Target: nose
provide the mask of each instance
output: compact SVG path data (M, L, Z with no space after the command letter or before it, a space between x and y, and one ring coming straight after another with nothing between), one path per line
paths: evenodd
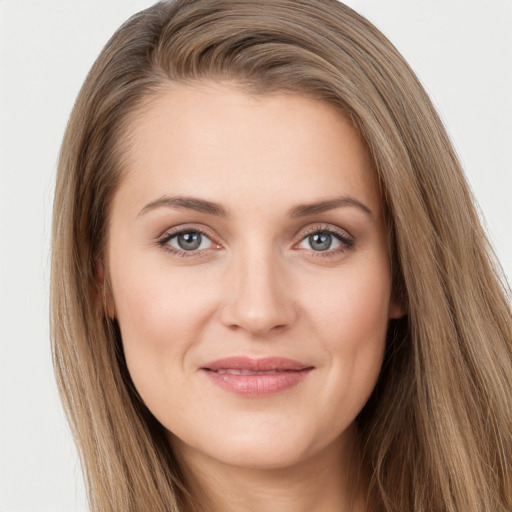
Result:
M262 337L271 333L284 330L294 322L297 316L297 312L292 293L285 277L285 273L276 260L269 255L241 257L232 264L225 281L226 289L226 299L222 307L221 316L222 323L232 329L242 329L253 336Z

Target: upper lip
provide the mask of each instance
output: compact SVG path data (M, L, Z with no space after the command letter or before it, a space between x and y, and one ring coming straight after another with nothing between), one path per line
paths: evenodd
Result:
M242 370L254 372L279 371L299 371L312 368L312 366L287 358L277 357L252 358L245 356L236 356L219 359L205 364L202 369L215 371L224 370Z

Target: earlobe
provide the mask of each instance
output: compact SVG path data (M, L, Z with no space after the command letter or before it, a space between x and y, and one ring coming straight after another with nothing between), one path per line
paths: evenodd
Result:
M113 298L111 292L106 290L107 286L104 286L103 289L104 290L103 295L103 310L106 317L111 320L115 320L115 306Z
M98 284L100 284L104 282L105 274L105 269L103 261L99 258L98 257L95 261L95 277Z
M397 300L393 298L391 298L389 308L388 318L391 319L397 319L401 318L407 314L408 310L407 306L406 306Z
M98 305L106 318L113 320L115 319L115 306L110 284L108 277L108 273L102 260L98 258L95 264L95 276L98 286L99 292L99 297L101 297L101 304L98 300Z

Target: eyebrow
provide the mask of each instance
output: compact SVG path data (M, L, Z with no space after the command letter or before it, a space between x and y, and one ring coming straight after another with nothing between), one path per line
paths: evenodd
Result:
M342 207L354 207L359 209L371 217L373 216L373 212L364 204L354 198L347 196L342 196L313 203L296 206L290 210L289 215L292 218L299 218L314 215Z
M220 204L206 200L187 196L164 196L145 205L139 213L139 216L147 213L152 210L162 207L193 210L199 212L221 217L228 217L228 211ZM288 214L290 218L301 218L321 213L343 207L354 207L359 209L371 217L373 213L367 206L354 198L347 196L344 196L296 206L291 209Z
M157 208L163 207L183 209L193 210L202 213L223 217L227 217L227 210L222 206L216 203L202 199L185 196L164 196L145 205L138 215L142 215Z

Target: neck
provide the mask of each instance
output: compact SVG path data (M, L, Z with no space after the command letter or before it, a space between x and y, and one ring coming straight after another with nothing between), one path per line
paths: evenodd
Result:
M323 450L288 467L264 469L259 468L229 465L190 451L174 438L172 445L177 457L182 461L183 471L191 499L186 512L233 512L243 510L247 512L321 512L365 512L365 485L360 463L357 453L354 435L344 437L344 443L338 443L328 446ZM353 440L348 444L347 439Z

